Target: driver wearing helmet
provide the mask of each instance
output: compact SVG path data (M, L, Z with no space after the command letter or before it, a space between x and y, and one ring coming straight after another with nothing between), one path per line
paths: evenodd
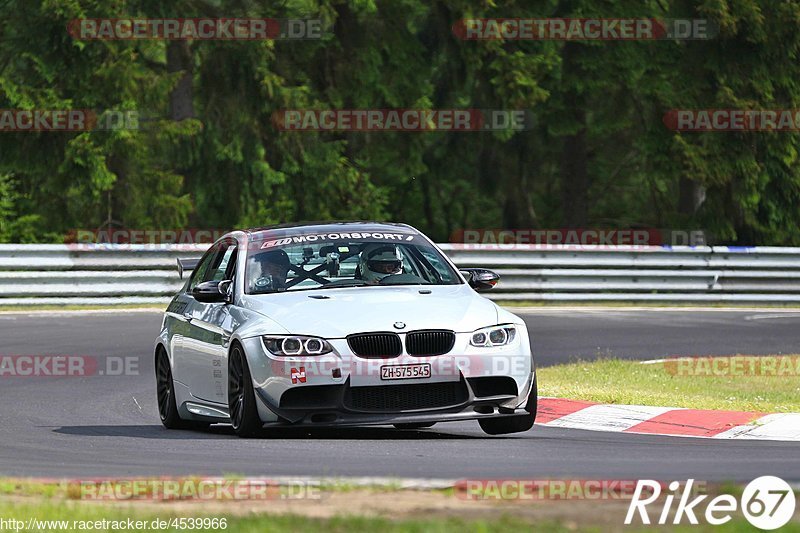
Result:
M401 274L403 270L402 257L400 251L397 246L390 244L366 244L359 254L359 267L360 278L368 283L377 284L384 278L392 275Z
M253 259L255 263L253 266L256 273L256 277L253 283L253 290L257 292L286 290L286 281L290 264L289 258L285 251L279 249L265 252L258 254Z

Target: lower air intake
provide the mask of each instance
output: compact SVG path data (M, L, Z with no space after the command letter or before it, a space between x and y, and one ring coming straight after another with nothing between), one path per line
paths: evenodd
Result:
M362 387L352 387L349 392L349 407L356 410L367 411L400 411L441 408L461 404L467 400L467 390L463 381L453 382Z

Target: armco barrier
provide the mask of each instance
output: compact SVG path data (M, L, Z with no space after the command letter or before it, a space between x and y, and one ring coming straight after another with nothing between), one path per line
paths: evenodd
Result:
M142 304L165 305L184 283L178 276L176 257L199 257L209 245L184 245L162 246L136 245L105 246L67 245L28 245L0 244L0 306L38 304L42 305L123 304Z
M535 245L474 245L442 244L442 248L459 267L484 267L496 270L502 276L499 285L486 295L494 300L539 301L637 301L718 303L722 302L800 304L800 248L755 247L751 248L715 247L611 247ZM177 274L176 257L198 257L208 245L182 245L166 247L135 245L89 247L64 245L7 245L0 245L0 305L47 304L163 304L183 285Z

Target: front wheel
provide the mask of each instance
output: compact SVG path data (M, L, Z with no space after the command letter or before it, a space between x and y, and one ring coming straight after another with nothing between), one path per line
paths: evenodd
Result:
M523 432L530 430L533 426L536 417L538 400L538 389L536 377L534 377L533 384L525 408L528 414L501 418L488 418L479 420L480 427L486 433L490 435L496 435Z
M258 415L251 375L242 347L237 344L232 347L229 359L229 385L228 400L230 417L234 432L240 437L249 437L256 436L261 430L263 425Z

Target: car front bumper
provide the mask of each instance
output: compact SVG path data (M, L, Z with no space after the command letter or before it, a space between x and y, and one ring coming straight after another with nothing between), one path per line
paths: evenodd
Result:
M454 347L448 354L429 357L411 356L405 353L393 358L368 359L353 355L345 339L328 339L334 349L333 353L310 357L278 357L267 352L259 336L242 339L252 377L261 419L267 425L356 425L434 422L512 416L527 413L524 409L533 383L535 372L527 331L523 324L517 324L518 334L513 343L503 347L485 348L474 347L469 344L470 333L457 333ZM430 377L396 380L381 379L381 366L430 364Z
M526 389L520 395L500 394L489 396L475 396L475 380L463 379L458 382L458 386L463 388L463 396L457 398L456 403L441 405L434 407L427 406L414 409L376 408L354 405L352 397L353 390L348 384L300 388L304 394L300 396L293 395L295 402L283 401L276 406L260 389L255 389L259 402L274 415L275 420L263 423L265 427L293 425L322 427L426 423L505 417L531 414L524 409L535 376L531 373ZM374 386L369 389L389 389L403 385ZM436 384L428 384L421 387L436 387ZM516 407L521 398L523 406Z

